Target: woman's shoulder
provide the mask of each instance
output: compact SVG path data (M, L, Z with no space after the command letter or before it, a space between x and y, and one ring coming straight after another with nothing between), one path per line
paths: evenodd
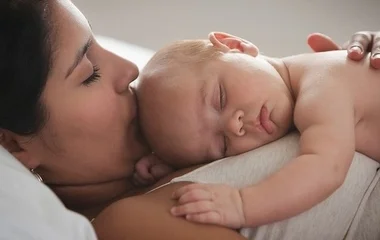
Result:
M176 204L171 198L171 194L175 189L189 183L181 183L169 184L147 194L127 198L117 201L108 207L97 217L93 223L99 239L105 239L109 240L116 239L154 239L158 240L163 239L167 240L174 239L197 239L201 240L218 239L224 240L245 239L235 231L228 229L216 226L195 224L187 221L181 218L174 217L170 214L169 209Z

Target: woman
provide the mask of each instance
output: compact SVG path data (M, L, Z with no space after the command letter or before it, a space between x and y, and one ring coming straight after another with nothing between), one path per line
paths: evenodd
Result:
M124 229L128 231L129 237L134 236L140 239L157 239L159 235L163 239L195 239L244 239L233 230L212 226L201 226L189 223L181 219L171 217L167 211L172 204L170 197L174 189L186 183L171 184L142 197L129 198L125 201L116 201L124 198L137 195L145 190L135 188L131 182L135 161L150 152L139 133L136 118L136 100L128 85L138 76L138 69L133 63L120 58L104 49L96 42L86 19L69 0L51 0L29 1L12 0L2 2L0 8L0 58L3 62L0 65L1 80L0 85L0 118L1 144L25 166L43 179L44 183L52 189L68 207L84 215L89 219L97 218L94 223L99 236L118 239L125 235ZM351 45L355 46L351 54L355 58L362 56L364 51L358 54L358 48L365 50L375 36L368 32L355 35ZM332 41L321 35L313 35L310 39L310 44L316 51L331 50L338 48ZM141 229L139 221L132 221L131 214L140 214L146 212L153 220L146 222L145 228L150 231L129 232ZM378 60L371 61L375 66L380 67ZM374 46L380 44L377 37Z

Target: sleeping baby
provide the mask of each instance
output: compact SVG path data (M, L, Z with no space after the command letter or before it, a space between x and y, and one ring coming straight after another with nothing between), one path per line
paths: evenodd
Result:
M346 51L337 51L305 54L282 58L271 58L260 55L257 47L244 39L224 33L211 33L208 40L185 40L174 43L158 51L144 68L136 88L140 109L140 118L142 129L156 157L147 157L137 164L142 172L148 173L150 168L157 166L170 166L162 169L181 168L243 153L278 139L294 128L301 132L299 155L277 172L257 184L239 189L226 185L208 184L189 184L175 191L173 197L179 203L170 210L174 216L183 216L190 221L222 225L232 228L253 227L289 218L309 209L328 197L343 183L353 158L354 152L358 151L380 162L380 110L380 72L369 68L368 59L359 64L349 62Z

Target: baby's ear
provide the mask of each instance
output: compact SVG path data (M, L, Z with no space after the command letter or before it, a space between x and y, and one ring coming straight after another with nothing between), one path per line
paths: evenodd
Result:
M220 48L224 52L228 52L232 50L237 50L241 52L252 56L255 57L259 54L259 49L255 45L250 42L236 36L221 32L211 32L209 35L209 39L212 44L216 47Z

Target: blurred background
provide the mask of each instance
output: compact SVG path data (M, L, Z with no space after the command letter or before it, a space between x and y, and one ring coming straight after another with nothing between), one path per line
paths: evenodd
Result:
M320 32L327 34L341 44L348 39L350 35L359 30L380 30L380 0L244 0L227 1L221 0L111 0L72 0L90 21L96 34L112 37L155 50L174 40L190 38L205 38L210 31L224 31L247 39L256 44L264 54L272 56L282 56L310 51L306 44L306 38L309 33Z

